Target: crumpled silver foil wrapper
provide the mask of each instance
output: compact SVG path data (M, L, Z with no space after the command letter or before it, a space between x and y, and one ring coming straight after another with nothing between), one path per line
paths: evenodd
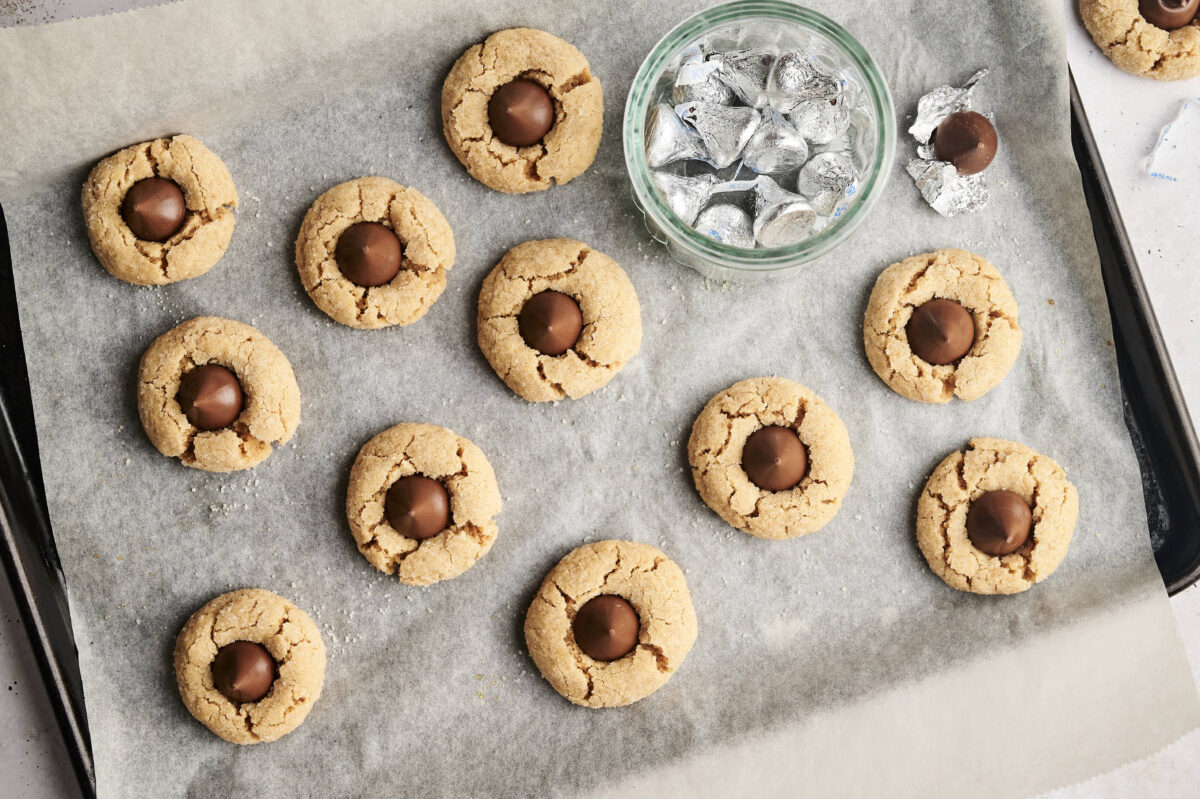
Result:
M927 144L931 139L934 131L940 122L952 113L963 110L970 110L974 89L980 80L988 74L989 70L983 69L978 71L961 87L941 86L922 96L918 102L917 116L908 131L920 144Z
M708 153L703 142L694 130L688 127L668 104L658 104L651 113L646 132L646 150L648 163L651 168L657 168L681 160L707 160Z
M761 115L756 109L737 106L726 106L702 102L689 102L676 107L675 112L680 119L696 131L707 152L706 156L698 158L718 168L728 167L736 160L762 121Z
M982 173L961 177L953 165L945 162L911 159L908 164L906 170L930 206L943 216L950 217L979 210L988 202L990 194Z
M702 208L708 203L718 178L708 173L695 176L676 175L666 172L653 172L652 179L666 200L669 207L688 225L693 225Z
M984 173L967 176L960 175L952 164L937 160L932 143L934 132L940 123L952 113L972 109L974 90L979 81L988 74L989 69L978 70L962 87L939 86L919 99L916 118L908 130L917 143L917 158L909 161L906 170L928 204L937 212L948 217L976 211L985 206L990 196Z
M822 221L806 197L785 190L769 177L761 175L755 182L755 214L753 224L754 237L765 247L777 247L796 244L813 235L821 226Z
M761 124L749 140L742 153L742 163L748 168L757 173L774 173L787 171L801 167L809 159L809 147L804 137L786 117L775 111L769 111L764 117Z
M730 204L717 204L705 209L699 216L693 226L697 231L718 241L736 247L748 249L755 247L755 238L752 219L748 213L738 206Z
M798 192L808 198L818 213L827 216L834 215L836 210L845 203L854 195L858 174L853 162L847 154L839 152L827 152L816 155L801 169L797 181Z
M769 77L777 56L776 48L768 47L760 47L715 54L709 59L719 65L718 75L745 104L753 108L759 108L768 105L767 85Z

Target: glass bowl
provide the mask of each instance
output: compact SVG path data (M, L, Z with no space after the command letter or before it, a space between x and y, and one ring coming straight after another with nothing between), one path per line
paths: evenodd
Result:
M879 67L862 45L841 26L818 12L781 0L737 0L698 13L671 30L653 47L637 71L626 104L623 125L624 155L635 201L652 236L665 245L673 258L710 278L740 283L794 276L805 265L829 253L849 238L861 223L884 189L896 147L896 124L892 97ZM728 48L776 43L779 39L802 38L809 42L816 57L838 70L862 95L873 130L860 138L863 162L850 204L820 232L794 245L749 249L724 244L695 230L672 210L652 180L645 147L647 118L653 105L660 100L670 80L669 72L684 48L706 38L722 40Z

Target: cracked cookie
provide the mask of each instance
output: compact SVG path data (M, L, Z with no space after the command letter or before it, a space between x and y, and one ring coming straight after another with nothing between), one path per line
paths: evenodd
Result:
M457 60L444 81L441 98L442 128L448 145L472 177L491 188L506 193L526 193L565 183L582 174L592 163L600 142L603 124L603 98L600 82L591 73L587 60L574 46L542 30L518 28L495 32L481 45L473 45Z
M106 270L119 279L138 285L160 285L200 276L213 267L227 249L235 224L232 210L237 204L237 194L231 175L222 161L198 140L182 135L132 145L96 163L83 186L81 201L85 225L93 252Z
M274 445L288 442L300 419L300 393L289 361L270 340L250 325L217 317L194 317L158 337L143 354L139 368L137 397L140 420L151 442L159 451L191 467L214 472L228 472L252 467L269 457Z
M524 628L528 651L543 676L560 695L576 704L594 708L624 706L640 700L662 687L680 666L696 640L697 621L684 575L678 566L653 546L628 541L607 540L580 546L561 560L546 576L527 612Z
M1194 2L1169 3L1158 0L1079 0L1079 11L1084 25L1101 51L1120 69L1135 75L1162 80L1184 80L1200 75L1200 16L1196 15L1198 5Z
M917 543L933 572L955 589L980 594L1009 594L1021 592L1052 574L1066 556L1078 513L1078 494L1057 462L1021 444L994 438L973 438L965 451L951 453L936 467L926 483L918 500L916 529Z
M509 250L484 281L479 296L477 323L479 347L498 376L517 394L532 402L554 401L567 397L577 399L605 385L640 348L642 333L640 307L635 290L623 269L613 259L573 239L527 241Z
M865 315L863 332L866 355L875 372L889 387L906 398L931 403L945 403L955 396L967 401L977 399L1000 383L1016 361L1021 343L1017 304L1002 276L987 260L963 249L945 249L908 258L883 270L872 290Z
M418 191L383 177L365 177L339 184L322 194L306 212L295 246L295 258L301 281L315 305L337 322L354 328L369 329L411 324L424 316L442 293L455 258L455 242L449 223L433 203Z
M346 515L359 552L375 567L409 585L422 586L453 578L470 568L489 551L499 531L494 519L501 509L501 499L494 472L484 453L472 442L445 428L424 424L402 422L376 435L361 448L351 470L346 500Z
M216 735L231 743L248 744L276 741L303 723L322 691L326 659L325 647L317 627L309 616L286 599L265 589L236 589L211 600L190 617L177 638L173 661L181 699L190 713Z
M760 538L781 539L804 535L820 529L836 515L853 476L854 459L848 434L838 415L811 390L790 380L773 376L744 380L713 396L694 422L688 444L688 455L696 488L704 502L733 527Z

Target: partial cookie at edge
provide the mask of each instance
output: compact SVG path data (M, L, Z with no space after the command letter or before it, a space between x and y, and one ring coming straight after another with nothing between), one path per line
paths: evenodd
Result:
M1084 25L1101 51L1119 68L1134 75L1161 80L1185 80L1200 75L1200 16L1189 25L1173 31L1164 30L1148 22L1141 14L1138 0L1079 0L1079 12Z

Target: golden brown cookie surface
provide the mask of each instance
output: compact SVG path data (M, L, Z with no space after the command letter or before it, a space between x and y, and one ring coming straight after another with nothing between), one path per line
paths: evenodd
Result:
M1000 383L1010 370L1020 351L1021 338L1016 301L998 270L982 257L961 249L945 249L913 256L888 267L879 275L868 302L863 329L864 348L872 368L891 389L910 399L932 403L946 403L955 396L965 400L977 399ZM936 297L954 301L969 311L975 326L975 340L965 355L953 363L939 365L926 362L913 351L906 328L916 309Z
M434 203L418 191L383 177L368 177L347 181L328 190L317 199L306 213L295 246L295 258L301 281L315 304L335 321L351 327L368 329L411 324L423 317L445 289L448 273L456 257L454 238L449 224ZM349 228L363 222L376 223L390 230L400 242L402 254L396 274L382 285L366 286L353 283L338 265L339 241Z
M267 459L276 444L286 443L292 436L300 420L300 392L288 359L270 340L250 325L218 317L195 317L162 334L146 350L140 362L137 395L139 415L148 437L159 451L191 467L214 472L227 472L250 468ZM244 405L231 424L214 430L199 429L186 414L180 403L180 387L185 375L201 365L220 365L234 374L244 394Z
M592 74L586 58L571 44L546 32L526 27L495 32L481 45L471 46L456 62L445 79L440 100L444 135L452 151L473 177L494 190L511 194L542 190L572 180L591 166L599 146L603 125L603 97L600 82ZM531 80L549 92L554 108L554 124L539 142L526 146L513 146L498 138L489 121L489 103L495 91L517 79Z
M663 553L652 546L624 540L607 540L581 546L568 554L547 574L527 612L524 629L529 653L544 677L558 693L575 704L596 708L622 706L638 701L662 687L677 670L692 647L697 634L697 621L683 571ZM628 654L611 661L593 659L581 649L572 628L578 611L591 600L601 595L620 597L633 606L640 622L635 646Z
M325 647L317 626L306 613L281 596L262 589L242 589L217 596L194 613L181 630L174 649L174 667L180 695L189 712L216 735L232 743L247 744L275 741L301 725L322 693L326 660ZM222 693L214 682L214 663L222 647L242 641L262 645L275 662L276 676L265 696L255 701L234 702Z
M237 193L230 173L219 157L193 137L182 135L132 145L96 163L83 186L81 201L86 229L95 255L105 269L123 281L139 285L160 285L200 276L213 267L227 249L235 226L232 210L237 204ZM140 239L124 218L122 209L129 191L139 182L157 177L173 182L182 193L185 208L179 229L161 241Z
M953 588L980 594L1008 594L1022 592L1052 574L1067 554L1078 513L1078 494L1057 462L1021 444L996 438L973 438L964 451L951 453L933 470L918 500L916 533L918 544L932 571ZM972 505L985 491L1010 491L1020 496L1030 507L1033 527L1028 539L1014 552L996 556L980 550L968 535L967 517Z

